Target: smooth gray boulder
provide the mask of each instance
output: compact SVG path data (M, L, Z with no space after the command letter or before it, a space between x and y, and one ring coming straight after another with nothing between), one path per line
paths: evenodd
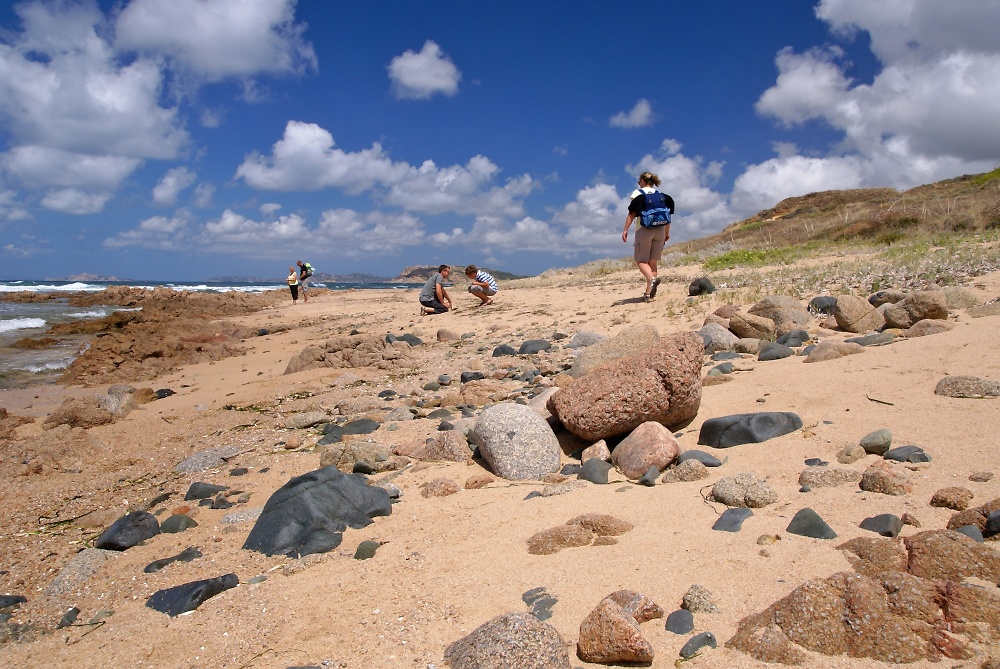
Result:
M558 441L546 420L530 407L513 403L502 403L484 410L477 420L469 435L470 441L479 447L480 454L495 474L507 480L539 480L545 475L559 470L561 452Z
M704 421L699 434L698 444L711 446L715 448L725 448L748 443L758 443L793 432L803 427L802 419L797 414L789 412L762 412L750 414L738 414L714 418Z

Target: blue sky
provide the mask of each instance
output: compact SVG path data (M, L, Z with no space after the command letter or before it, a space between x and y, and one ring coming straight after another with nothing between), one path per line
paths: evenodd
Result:
M406 265L477 264L525 274L631 253L620 237L629 195L641 170L657 172L677 204L671 239L681 241L711 234L787 197L820 190L876 186L907 187L1000 166L1000 40L1000 0L825 0L810 2L669 2L628 9L607 2L425 2L386 0L377 4L282 0L129 0L105 2L7 2L0 10L0 279L50 278L88 272L138 279L196 280L229 274L280 278L295 259L309 260L320 272L395 275Z

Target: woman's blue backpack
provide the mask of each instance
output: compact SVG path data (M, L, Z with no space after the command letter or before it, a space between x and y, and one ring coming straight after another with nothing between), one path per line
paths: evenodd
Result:
M645 209L641 213L640 223L644 227L649 228L660 227L671 223L669 210L666 201L666 195L658 191L651 193L644 193L645 197Z

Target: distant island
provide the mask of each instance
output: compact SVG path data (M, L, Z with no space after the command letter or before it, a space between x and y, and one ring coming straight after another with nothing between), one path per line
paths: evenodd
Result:
M112 276L100 275L92 273L82 273L59 279L44 279L48 281L90 281L113 282L124 281L118 277Z

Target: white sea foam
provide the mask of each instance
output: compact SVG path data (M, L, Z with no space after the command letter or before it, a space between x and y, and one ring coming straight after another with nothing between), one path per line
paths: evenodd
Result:
M81 312L68 313L67 316L71 318L101 318L108 315L106 310L99 309L97 310L93 310Z
M9 332L24 329L33 329L45 327L46 323L45 319L35 318L13 318L15 319L4 320L0 321L0 332Z
M49 362L42 364L29 364L19 368L19 369L33 373L40 373L65 369L74 361L71 357L63 360Z
M97 285L81 282L75 282L63 285L45 284L38 284L30 286L21 285L21 282L4 282L4 284L0 284L0 292L20 292L24 291L37 292L97 292L103 290L104 286Z

